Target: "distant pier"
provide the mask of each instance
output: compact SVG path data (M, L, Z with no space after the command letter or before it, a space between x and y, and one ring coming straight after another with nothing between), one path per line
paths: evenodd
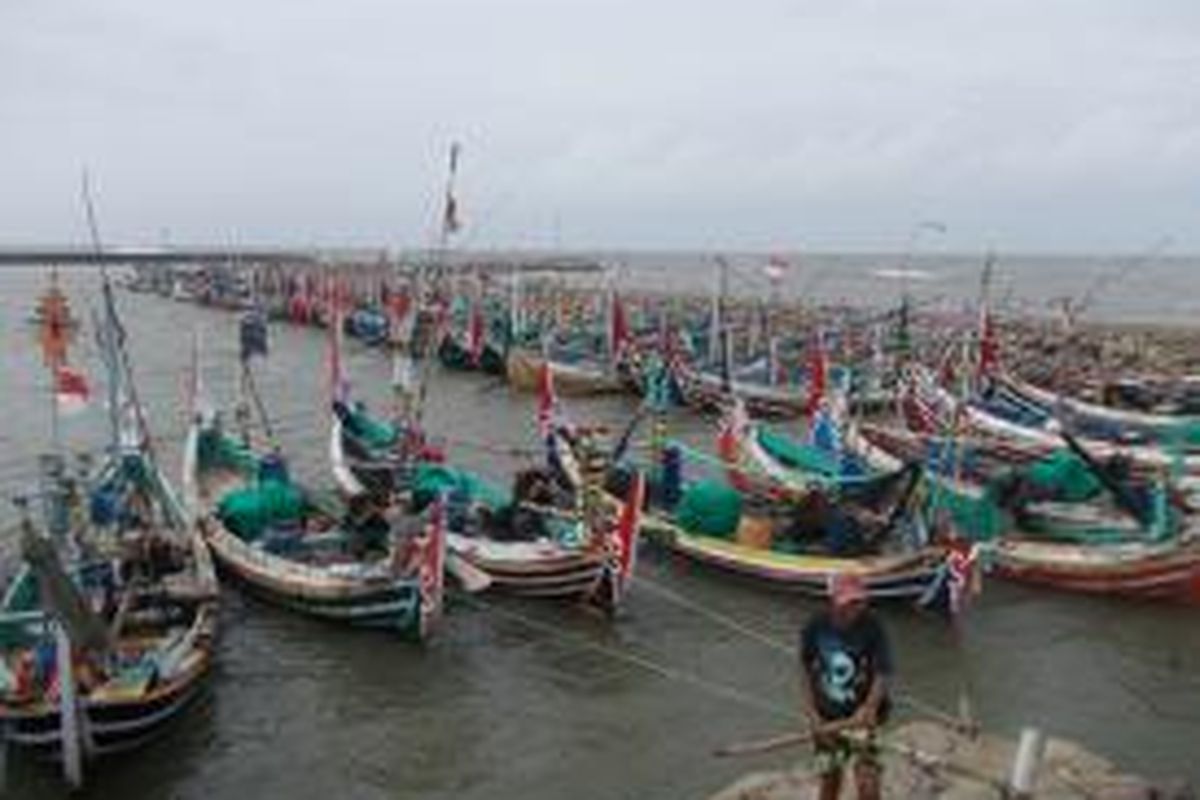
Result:
M150 267L222 266L249 269L256 267L295 268L306 270L320 268L377 270L382 267L403 270L438 268L443 270L502 274L516 272L590 273L603 271L605 265L593 258L532 251L459 251L406 250L392 251L385 248L344 249L251 247L106 247L99 253L87 247L50 246L46 247L0 247L0 266L96 266L100 265Z

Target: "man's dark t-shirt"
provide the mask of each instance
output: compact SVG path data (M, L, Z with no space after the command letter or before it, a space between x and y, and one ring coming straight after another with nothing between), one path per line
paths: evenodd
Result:
M885 631L870 611L865 611L846 628L837 628L828 612L820 612L811 618L801 633L801 662L810 677L817 714L825 720L844 719L851 716L866 699L876 674L889 677L893 671L890 647ZM881 720L886 716L889 705L886 696L879 710Z

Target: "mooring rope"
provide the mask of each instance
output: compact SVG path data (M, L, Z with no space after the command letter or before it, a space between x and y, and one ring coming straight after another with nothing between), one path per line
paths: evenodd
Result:
M758 643L778 654L793 659L797 657L798 649L781 640L749 626L734 618L706 607L656 582L639 575L635 584L638 591L646 590L697 614L712 622ZM896 702L909 707L914 711L960 728L969 728L974 724L970 719L957 720L941 709L896 686L892 694Z
M793 712L785 710L778 703L744 692L739 689L707 679L698 675L654 660L646 656L602 644L565 631L557 626L482 600L475 596L455 593L455 600L463 600L480 609L488 611L547 635L560 642L603 655L613 660L637 667L670 681L689 685L710 695L774 716L795 720L796 716Z

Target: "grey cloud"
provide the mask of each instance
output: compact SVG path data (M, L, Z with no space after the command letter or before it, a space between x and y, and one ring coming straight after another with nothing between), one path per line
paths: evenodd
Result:
M153 241L167 228L175 240L423 244L435 219L446 147L453 138L464 142L462 201L470 245L547 245L558 226L566 246L895 248L917 219L935 217L950 224L940 247L1027 249L1135 249L1169 231L1183 247L1197 248L1195 188L1200 184L1200 7L1184 2L942 0L736 3L453 0L403 3L378 0L167 3L147 0L66 1L0 5L0 241L81 239L76 184L84 161L98 174L106 234L123 241Z

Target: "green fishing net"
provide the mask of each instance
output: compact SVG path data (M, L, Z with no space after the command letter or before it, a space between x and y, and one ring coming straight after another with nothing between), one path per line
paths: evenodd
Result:
M736 489L721 481L709 480L695 483L686 488L675 511L677 525L690 533L726 538L731 538L736 534L742 511L742 497Z
M252 541L258 539L267 528L274 524L300 521L303 516L305 505L304 494L295 485L277 480L267 480L230 492L218 502L217 515L229 530L243 540Z
M497 509L511 502L508 493L489 483L479 476L467 471L442 464L424 463L417 466L413 480L413 504L419 510L431 503L441 491L458 497L465 497L471 502L477 502L493 510Z

